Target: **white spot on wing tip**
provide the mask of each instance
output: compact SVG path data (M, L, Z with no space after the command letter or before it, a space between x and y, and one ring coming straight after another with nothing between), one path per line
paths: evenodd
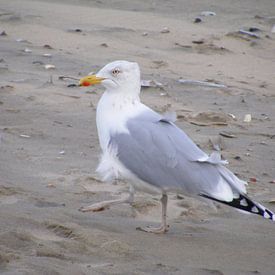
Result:
M240 205L244 206L245 207L249 206L248 205L248 204L245 198L244 198L240 201Z
M270 215L266 212L265 211L263 217L269 219L270 217Z
M215 190L212 191L211 196L212 196L217 199L220 200L228 202L230 202L232 201L234 197L233 192L230 186L221 178L220 179L217 185Z
M258 213L259 211L257 207L255 206L253 206L251 210L253 213Z

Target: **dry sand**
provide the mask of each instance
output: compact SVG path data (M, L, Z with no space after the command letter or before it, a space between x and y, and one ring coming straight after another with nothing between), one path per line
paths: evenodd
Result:
M275 22L275 2L271 0L217 1L136 1L61 1L0 0L0 32L5 31L7 35L0 35L0 176L0 274L275 274L275 228L273 223L258 217L243 214L222 206L214 207L204 202L170 195L168 216L171 229L167 235L154 235L136 231L136 227L148 224L155 224L159 221L160 209L157 196L138 193L134 206L120 205L100 213L80 213L77 208L99 200L119 197L126 188L124 183L110 185L99 182L95 173L99 152L95 120L95 107L102 92L100 87L85 88L69 87L74 81L57 79L62 75L80 76L96 70L110 61L119 59L134 60L140 63L143 79L153 79L164 84L163 88L149 88L143 90L142 100L157 111L173 110L179 114L178 124L207 152L211 152L210 139L221 144L223 156L229 160L231 169L243 179L252 181L248 187L249 195L274 210L275 186L275 35L270 31ZM223 83L228 88L213 88L177 83L179 78ZM241 28L246 29L257 26L259 39L235 33ZM202 23L192 23L202 11L215 11L216 16L201 17ZM224 131L232 133L236 138L219 136ZM243 122L245 114L251 114L252 122ZM44 69L47 64L55 65L55 69ZM234 119L227 114L234 114Z

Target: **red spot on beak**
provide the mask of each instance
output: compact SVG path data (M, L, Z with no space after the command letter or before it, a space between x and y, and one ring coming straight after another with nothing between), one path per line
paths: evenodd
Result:
M82 84L82 86L88 86L92 85L90 82L86 81L85 80Z

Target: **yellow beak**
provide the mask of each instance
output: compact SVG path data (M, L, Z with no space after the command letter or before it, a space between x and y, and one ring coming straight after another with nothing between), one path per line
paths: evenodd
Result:
M79 84L79 86L88 86L98 84L99 84L106 78L98 77L95 75L89 75L87 76L86 76L80 79Z

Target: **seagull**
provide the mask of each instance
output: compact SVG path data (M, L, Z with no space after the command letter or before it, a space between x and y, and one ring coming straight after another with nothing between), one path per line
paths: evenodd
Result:
M135 189L151 193L161 194L162 216L160 227L147 227L139 229L147 232L158 233L164 233L168 231L169 227L167 223L167 211L168 193L175 193L196 197L203 197L248 212L262 216L273 221L275 220L275 214L259 203L254 201L247 196L246 183L224 166L228 161L222 160L218 151L208 155L203 151L179 128L175 124L175 117L170 114L162 115L154 111L140 101L141 82L139 65L135 62L123 61L114 61L103 67L98 73L89 75L80 79L79 86L86 86L101 84L106 88L97 106L96 119L99 140L102 151L101 159L97 169L103 180L109 182L116 179L125 179L129 184L129 194L124 198L99 202L79 209L83 212L92 211L99 211L119 203L133 203Z

